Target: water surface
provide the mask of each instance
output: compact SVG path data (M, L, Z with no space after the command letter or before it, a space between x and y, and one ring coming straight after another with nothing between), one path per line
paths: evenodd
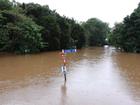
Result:
M64 82L64 79L60 69L62 62L59 52L50 52L38 54L30 55L0 55L0 105L140 105L140 54L123 53L117 52L112 48L106 47L108 48L88 48L80 50L76 53L70 54L67 55L68 64L67 65L68 72L67 77L67 82Z

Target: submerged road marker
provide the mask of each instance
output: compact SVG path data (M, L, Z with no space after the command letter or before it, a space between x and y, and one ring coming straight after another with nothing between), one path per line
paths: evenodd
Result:
M67 61L66 63L67 60L66 59L66 54L69 53L74 53L78 51L75 49L64 49L66 50L63 49L61 53L60 53L63 60L63 64L61 68L62 74L63 72L65 83L67 79L66 74L67 74L67 70L66 65Z

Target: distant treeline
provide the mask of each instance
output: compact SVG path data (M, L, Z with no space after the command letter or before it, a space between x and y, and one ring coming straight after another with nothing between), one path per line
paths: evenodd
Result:
M140 3L138 6L131 15L124 18L123 22L119 23L116 23L114 27L112 28L111 32L108 37L108 41L113 45L119 49L123 50L121 51L130 52L135 52L140 53Z
M3 52L24 53L32 53L44 51L49 51L65 49L72 48L81 48L85 46L101 46L105 44L106 43L105 41L106 37L110 30L107 23L101 21L101 20L94 18L89 19L87 22L78 23L73 19L71 19L65 16L61 16L54 10L50 10L50 8L46 5L42 6L38 4L30 3L27 4L23 3L22 4L15 1L10 2L9 0L0 0L0 51Z

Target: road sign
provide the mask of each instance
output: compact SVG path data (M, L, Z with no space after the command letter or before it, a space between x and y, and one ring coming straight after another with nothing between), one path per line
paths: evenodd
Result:
M64 53L73 53L78 51L75 49L66 49L61 51Z

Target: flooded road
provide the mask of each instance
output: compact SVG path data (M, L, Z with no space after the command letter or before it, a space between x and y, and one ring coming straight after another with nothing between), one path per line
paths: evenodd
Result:
M123 53L117 52L113 49L108 47L109 48L89 48L80 50L76 53L71 54L67 54L68 64L67 63L68 68L67 81L65 84L63 76L60 69L62 62L59 52L50 52L38 54L21 56L22 55L1 55L0 58L0 105L140 105L140 54Z

